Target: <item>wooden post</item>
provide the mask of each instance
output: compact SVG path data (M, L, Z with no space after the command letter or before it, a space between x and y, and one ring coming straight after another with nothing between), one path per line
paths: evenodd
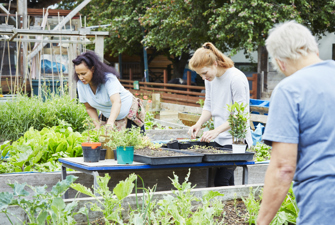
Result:
M129 68L129 80L133 81L131 80L133 80L133 76L131 68Z
M156 94L152 94L152 111L160 111L160 94L158 93L154 93ZM147 104L149 105L148 101Z
M163 75L163 76L164 89L166 89L168 88L164 85L168 83L168 79L167 70L164 70Z
M104 37L99 35L96 37L95 44L95 51L100 58L101 58L102 62L104 61Z
M257 98L257 92L258 94L257 89L257 85L258 81L257 83L258 79L257 74L253 74L252 79L253 77L252 84L253 98Z
M187 85L190 86L191 84L191 71L187 71ZM190 90L190 88L187 88L188 93ZM187 96L189 96L188 94Z

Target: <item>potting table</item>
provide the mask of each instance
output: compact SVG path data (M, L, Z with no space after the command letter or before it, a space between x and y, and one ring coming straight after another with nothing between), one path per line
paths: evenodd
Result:
M198 167L208 168L207 183L207 187L211 186L210 185L212 170L214 167L237 166L241 166L243 169L242 184L248 184L248 169L247 165L252 165L256 163L254 161L234 162L217 162L181 164L155 165L150 165L133 161L133 164L117 164L117 161L113 159L109 159L101 161L94 163L88 163L84 162L82 157L75 158L60 158L59 160L62 164L62 180L66 179L67 173L65 168L70 168L94 176L94 188L98 187L97 181L97 177L100 171L102 173L107 173L115 171L120 171L129 170L132 172L136 170L149 170L164 169L187 168L200 168ZM62 198L68 198L68 192L66 192Z

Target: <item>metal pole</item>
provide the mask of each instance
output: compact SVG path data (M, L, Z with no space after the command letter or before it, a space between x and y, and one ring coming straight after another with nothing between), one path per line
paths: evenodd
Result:
M143 46L143 50L144 62L144 77L146 82L149 82L148 66L147 52L145 46Z

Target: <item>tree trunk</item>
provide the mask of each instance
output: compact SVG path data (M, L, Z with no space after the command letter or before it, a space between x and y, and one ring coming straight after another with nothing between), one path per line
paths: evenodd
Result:
M183 54L179 57L176 57L172 59L173 58L168 58L172 61L173 67L173 74L172 78L182 78L183 76L184 71L185 67L187 64L190 57L190 54L186 53L181 53Z
M263 87L261 86L262 84L260 84L260 88L261 92L267 92L268 88L267 82L268 68L268 53L265 46L259 46L258 49L258 66L257 71L259 76L262 76L263 73Z

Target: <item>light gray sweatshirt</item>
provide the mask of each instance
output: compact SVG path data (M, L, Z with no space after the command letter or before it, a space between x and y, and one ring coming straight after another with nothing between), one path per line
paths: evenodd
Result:
M241 103L248 104L247 112L249 112L250 93L249 88L249 84L245 74L236 68L232 67L227 70L223 75L219 77L215 77L213 81L205 81L205 86L206 92L205 101L203 109L204 110L210 111L214 120L214 127L217 128L228 120L229 112L227 109L227 104L231 104L235 102ZM227 129L227 131L221 133L215 140L218 144L223 145L228 145L232 144L232 138ZM251 133L249 127L246 137L246 141L250 148L252 144L252 140ZM248 119L248 126L250 125L250 121Z

